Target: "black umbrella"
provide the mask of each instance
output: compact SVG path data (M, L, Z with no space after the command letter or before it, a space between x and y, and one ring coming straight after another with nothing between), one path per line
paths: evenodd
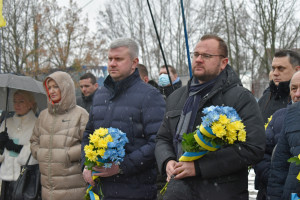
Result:
M6 111L6 113L13 110L13 95L16 90L23 90L32 92L35 98L35 100L37 104L38 111L40 111L45 108L47 107L47 97L43 88L42 82L36 80L28 76L20 76L12 74L0 74L0 109ZM5 125L6 127L6 122Z

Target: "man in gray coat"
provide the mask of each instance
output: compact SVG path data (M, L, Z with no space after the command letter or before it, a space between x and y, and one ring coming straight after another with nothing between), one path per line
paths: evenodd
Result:
M226 43L220 37L213 35L205 35L200 40L192 53L193 59L192 64L193 76L188 85L178 89L171 94L167 100L166 111L163 123L160 128L157 135L155 152L156 158L160 172L167 175L168 186L163 199L206 200L213 200L218 199L229 200L248 199L248 166L256 163L263 157L265 145L265 137L262 117L257 103L250 91L242 87L241 81L233 70L228 64L228 52ZM245 126L246 134L246 141L229 145L224 145L218 150L207 154L203 157L197 160L188 162L178 162L178 159L182 154L181 142L183 133L192 133L202 121L202 110L212 105L225 106L231 106L237 111Z

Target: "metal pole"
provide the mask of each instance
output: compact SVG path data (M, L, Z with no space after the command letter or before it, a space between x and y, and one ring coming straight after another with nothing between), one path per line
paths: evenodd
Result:
M170 82L173 90L174 92L174 89L170 75L168 67L164 53L161 43L157 29L156 25L152 12L151 7L149 1L150 0L147 0L147 2L151 16L154 26L157 37L159 43L160 49L161 50L164 62L167 72L169 79Z
M186 44L186 48L188 61L189 71L190 77L192 77L192 73L191 62L190 57L189 53L190 54L189 50L188 39L186 25L185 17L184 13L184 9L183 0L181 0L182 15L184 28L185 40Z

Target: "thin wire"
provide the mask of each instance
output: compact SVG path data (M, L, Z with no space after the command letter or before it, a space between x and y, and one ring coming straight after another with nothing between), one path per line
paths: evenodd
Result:
M83 6L77 10L77 11L81 10L91 3L92 2L95 0L91 0Z
M150 0L147 0L148 7L150 12L153 23L157 37L159 44L160 48L163 58L164 62L167 72L169 79L170 82L173 90L174 92L174 89L170 75L168 67L164 53L161 43L157 29L156 25L152 12L151 7L149 1Z
M190 77L192 77L192 72L191 63L189 50L188 39L186 25L185 17L184 12L183 0L181 0L182 15L184 28L185 40L186 44L186 48L188 61L189 71Z

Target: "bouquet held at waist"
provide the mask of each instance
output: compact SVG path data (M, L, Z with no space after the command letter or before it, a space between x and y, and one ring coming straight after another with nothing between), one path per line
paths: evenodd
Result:
M85 156L85 166L91 171L93 167L97 166L109 168L113 165L111 164L119 165L123 160L125 156L125 151L124 147L127 142L128 144L128 139L125 133L120 130L116 128L103 128L99 127L101 128L95 130L94 133L89 136L89 145L84 146ZM100 197L92 191L93 188L90 184L86 192L85 199L88 200L100 199L103 195L100 186ZM96 176L92 176L94 180L100 177Z
M233 145L236 141L245 142L246 140L246 134L245 127L240 118L238 114L234 108L226 106L212 106L204 108L203 112L206 116L202 117L202 122L193 133L184 133L182 143L181 141L182 148L185 153L179 158L179 161L193 161L198 159L204 156L209 152L218 150L220 148L225 145Z

